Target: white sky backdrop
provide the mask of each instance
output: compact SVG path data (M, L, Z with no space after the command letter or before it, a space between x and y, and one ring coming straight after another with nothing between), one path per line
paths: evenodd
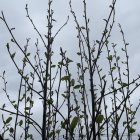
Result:
M3 11L8 22L11 27L16 27L16 30L14 32L17 39L22 45L26 43L26 37L32 37L32 43L34 43L36 38L36 33L33 29L31 24L26 17L25 5L28 4L30 15L36 25L42 34L46 34L46 18L47 4L47 0L21 0L23 1L15 0L0 0L0 11ZM130 43L128 51L130 58L130 65L131 75L135 77L140 73L139 68L140 70L140 38L139 40L140 34L140 0L117 0L116 8L115 29L113 35L112 40L119 44L120 40L122 39L117 26L119 22L122 26L123 30L125 34L126 41ZM70 15L70 19L68 23L61 32L56 39L57 45L55 50L59 49L60 46L65 47L68 51L70 56L74 55L73 54L73 47L76 41L76 37L75 24L70 12L69 4L69 0L54 0L53 4L54 10L54 17L57 21L54 27L54 34L59 28L66 20L68 15ZM93 40L100 39L104 26L104 21L101 19L107 18L110 9L108 7L111 0L87 0L88 15L90 19L90 24ZM4 24L0 20L0 75L5 69L7 73L7 79L9 82L9 88L13 90L17 88L14 86L16 82L16 71L14 67L11 62L10 57L9 57L5 46L8 41L9 43L10 36ZM77 15L79 22L82 23L83 7L82 0L72 0L72 4L75 11ZM138 101L139 97L139 89L133 98L134 103ZM2 92L2 88L0 84L0 92Z

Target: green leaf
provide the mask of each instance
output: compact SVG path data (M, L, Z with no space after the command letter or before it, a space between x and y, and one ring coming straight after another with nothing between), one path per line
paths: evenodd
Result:
M67 58L67 63L73 62L71 59Z
M112 81L116 81L117 80L117 76L116 78Z
M96 40L96 43L100 44L100 41Z
M112 134L114 134L116 133L115 129L112 129L111 133L112 131Z
M61 128L65 129L65 127L66 123L62 121L61 122Z
M14 129L12 127L9 129L10 133L13 133L14 131Z
M16 102L14 99L13 101L11 101L12 104Z
M49 134L49 138L51 138L53 136L53 132L50 132Z
M27 53L26 57L27 55L27 57L30 56L30 53Z
M48 55L45 51L45 56L47 59Z
M127 124L127 122L125 120L123 123L123 126Z
M79 63L77 63L77 67L80 68L81 68L81 64Z
M82 86L80 85L76 85L75 87L74 85L74 89L78 89Z
M122 83L122 86L125 87L129 84L126 83Z
M112 71L116 69L116 67L112 67Z
M117 61L121 58L119 56L115 59L117 59Z
M10 118L7 118L6 123L8 124L12 119L12 117L8 117Z
M112 55L111 55L107 57L108 59L108 60L112 61L112 57L113 59Z
M73 134L74 130L76 127L79 121L79 117L74 117L70 125L70 130L71 134Z
M62 81L66 80L64 81L69 81L70 80L70 76L65 76L61 78Z
M133 133L137 130L135 129L131 127L128 129L129 133Z
M23 120L20 120L19 122L19 126L22 126L23 122Z
M136 121L132 123L134 124L132 125L136 125L137 123L137 121Z
M28 96L26 100L26 102L29 102L31 100L29 96Z
M61 130L59 129L55 131L57 132L56 133L59 135L59 134Z
M7 43L6 46L9 51L9 43Z
M123 47L122 50L123 51L125 51Z
M102 123L102 122L104 118L105 117L101 114L99 114L98 116L97 114L96 121L98 123Z
M30 100L30 106L33 107L34 103L34 101Z
M31 115L29 112L25 111L24 110L25 115Z
M67 98L67 95L63 94L60 94L65 98Z
M74 111L78 111L80 107L81 106L76 106L78 107L74 108Z
M27 138L33 139L33 135L32 134L28 134Z
M77 55L81 55L81 53L79 52L77 52Z
M55 68L57 66L55 65L51 65L51 68Z
M14 59L16 53L15 51L12 55L11 53L11 58Z
M27 62L27 58L25 56L22 61L25 63Z
M105 75L101 77L103 78L101 79L105 79L106 75Z
M52 44L54 39L52 36L50 39L49 37L49 43Z
M74 89L77 89L81 87L81 85L78 85L74 86Z
M15 103L14 108L17 109L17 104L16 105Z
M11 42L14 42L14 39L12 37Z
M54 20L53 18L52 21L56 22L55 18Z
M2 108L3 110L6 106L4 103L2 106Z
M53 104L53 99L51 99L46 102L49 104Z
M83 27L82 25L81 29L85 29L84 25Z
M73 78L71 81L71 85L74 86L75 84L75 80Z
M102 19L106 22L107 22L107 19Z
M3 138L0 134L0 140L3 140Z
M63 61L58 62L59 65L63 65L64 67L64 65Z
M106 39L106 46L109 42L108 39L107 41Z
M25 110L30 110L30 107L25 107Z

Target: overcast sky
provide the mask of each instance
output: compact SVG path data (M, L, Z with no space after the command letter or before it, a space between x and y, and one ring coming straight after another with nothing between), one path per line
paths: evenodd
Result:
M8 1L10 0L1 0L0 10L4 12L7 21L11 27L16 27L15 34L17 38L21 43L25 42L26 37L33 37L33 39L35 39L34 35L36 34L27 18L26 17L25 4L28 3L30 14L36 25L39 29L41 32L45 34L46 18L47 1L46 0L42 0L42 3L38 0L35 1L29 0L20 1L16 0ZM118 0L116 6L116 26L119 22L121 24L125 34L126 39L130 44L129 50L130 58L134 63L134 60L136 65L133 65L133 70L131 71L138 71L138 64L137 64L139 57L139 39L138 37L140 33L140 27L139 29L140 21L139 15L140 11L140 4L139 0ZM111 1L111 0L104 1L102 0L87 0L88 11L88 15L91 21L92 28L91 31L93 32L93 36L95 39L100 38L104 23L102 19L107 17L109 10L108 6ZM54 33L66 20L68 15L72 15L70 14L69 5L69 1L67 0L61 0L57 1L54 1L53 5L54 9L54 17L56 18L57 22L54 27ZM74 38L69 30L71 27L71 31L73 31L75 27L72 16L70 16L70 20L68 24L63 30L62 34L59 35L57 39L61 38L65 36L67 38L59 40L60 45L63 42L69 44L72 38L74 41ZM1 51L1 55L3 59L7 59L8 56L3 53L4 49L3 49L8 40L9 34L6 29L6 28L2 22L0 22L0 30L1 34L0 39ZM75 10L78 18L82 23L82 19L81 16L83 11L82 6L81 0L73 0L72 2L74 10ZM119 32L115 32L117 33L113 34L114 38L119 41L120 40L120 36ZM67 47L68 50L71 47ZM3 62L1 65L3 66Z
M37 27L42 34L45 34L47 31L45 27L46 25L47 1L48 0L21 0L23 1L15 0L0 0L0 11L3 11L9 25L16 28L14 32L15 35L20 44L24 46L27 37L31 37L33 44L36 40L37 35L28 19L26 17L25 5L28 4L29 11L32 18ZM128 50L130 58L130 65L131 75L135 77L140 73L139 68L140 70L140 38L139 40L140 32L140 0L118 0L116 4L116 12L115 25L112 40L119 44L121 37L117 25L119 22L122 26L125 35L126 41L130 44ZM71 15L69 5L69 0L54 0L53 5L54 12L54 16L57 22L55 23L53 32L55 33L64 23L66 20L68 15L71 17L67 25L61 32L56 39L57 47L54 49L58 51L60 46L65 48L69 52L69 56L73 56L73 48L71 48L75 45L76 39L76 35L74 19ZM87 0L88 14L90 19L90 23L91 31L93 39L92 40L100 39L101 35L104 25L103 19L108 17L109 11L109 4L112 0ZM8 89L16 90L15 83L17 82L13 76L16 70L12 64L7 52L5 45L11 38L4 24L0 21L0 75L5 69L7 73L7 78L10 84ZM83 9L82 0L72 0L72 4L75 11L77 15L78 19L81 24L83 23L82 15ZM137 92L133 97L133 102L138 101L138 89ZM0 84L0 92L2 92L2 88Z

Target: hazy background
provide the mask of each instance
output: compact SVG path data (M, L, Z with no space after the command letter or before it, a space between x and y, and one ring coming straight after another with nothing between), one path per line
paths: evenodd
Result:
M26 42L26 38L32 38L30 45L36 41L37 35L28 19L26 17L25 5L28 4L29 11L32 18L35 24L41 33L44 34L47 32L46 28L47 0L25 0L21 1L15 0L10 1L8 0L0 0L0 11L3 11L10 27L15 27L16 29L14 32L16 38L20 44L24 46ZM140 46L139 48L140 40L139 38L140 34L140 15L139 17L140 9L140 0L118 0L116 6L116 12L115 25L113 30L111 40L119 44L122 39L119 31L118 24L119 22L122 26L123 30L125 34L126 41L129 42L128 52L130 57L130 70L131 70L130 74L135 78L140 73L139 68L140 70ZM67 50L70 57L73 57L73 54L76 49L77 41L76 37L77 33L76 33L74 20L70 12L69 4L69 0L54 0L53 5L54 13L54 17L57 21L54 25L53 34L63 25L66 20L68 15L71 17L68 23L61 32L56 39L54 43L55 45L55 50L58 55L60 46ZM104 23L103 19L108 17L109 11L110 11L109 6L112 0L87 0L87 6L88 16L90 19L91 40L101 39L100 38L104 27ZM16 74L16 70L8 54L5 46L8 41L9 43L11 38L5 26L0 19L0 75L5 69L7 77L8 84L8 88L10 92L18 91L16 86L18 83L18 78L19 78ZM72 4L78 19L82 26L83 21L82 17L83 13L83 9L82 0L72 0ZM139 98L139 89L132 98L132 102L137 105ZM3 86L1 81L0 90L1 95ZM20 55L16 57L20 57ZM0 96L3 97L3 95ZM140 130L137 131L140 132Z

